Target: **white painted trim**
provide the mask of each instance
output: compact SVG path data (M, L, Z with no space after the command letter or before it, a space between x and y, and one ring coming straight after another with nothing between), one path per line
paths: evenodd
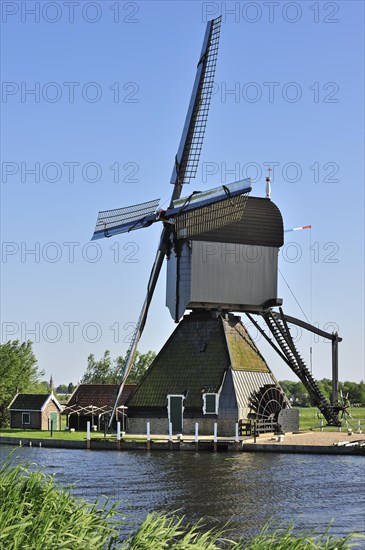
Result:
M30 425L31 423L30 412L26 411L23 411L22 414L22 425ZM23 418L24 414L27 414L29 417L29 422L24 422ZM38 412L40 411L35 411Z
M206 415L218 415L219 405L219 394L210 392L211 393L204 393L202 397L203 397L203 414ZM209 395L214 395L215 397L215 412L207 412L206 409L206 396Z
M47 399L44 403L41 409L41 411L44 411L49 402L52 400L55 404L59 410L61 412L62 412L62 408L60 404L54 395L52 390Z
M12 404L16 399L19 394L19 392L17 392L15 396L8 406L8 410L10 410Z

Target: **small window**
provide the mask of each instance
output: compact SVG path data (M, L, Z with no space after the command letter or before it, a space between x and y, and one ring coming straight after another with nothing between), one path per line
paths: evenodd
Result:
M210 394L206 393L208 394L203 394L203 414L218 414L218 394L212 393Z
M22 413L22 424L30 424L30 413Z

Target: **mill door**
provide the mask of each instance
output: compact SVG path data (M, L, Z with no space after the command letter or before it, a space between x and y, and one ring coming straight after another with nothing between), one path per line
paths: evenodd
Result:
M183 405L184 395L168 395L168 417L169 421L172 425L172 432L176 434L177 433L182 433L183 427L183 411L184 409Z

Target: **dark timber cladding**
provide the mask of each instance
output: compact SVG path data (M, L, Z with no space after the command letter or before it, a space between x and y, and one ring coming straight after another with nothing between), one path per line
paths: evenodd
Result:
M241 220L235 222L220 228L199 234L194 236L194 240L218 242L223 243L232 243L273 247L280 247L284 244L283 222L281 214L278 208L272 201L265 198L252 197L248 197L246 205Z

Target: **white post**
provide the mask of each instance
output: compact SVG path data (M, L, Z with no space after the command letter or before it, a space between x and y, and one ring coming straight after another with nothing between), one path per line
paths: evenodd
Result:
M214 422L214 442L216 445L217 441L217 424L218 423Z
M117 424L117 441L120 441L121 437L120 421L118 421Z
M146 446L148 452L150 449L150 438L151 440L150 431L150 421L147 421L146 429L147 439L147 444Z
M323 419L320 419L320 431L323 432Z
M91 427L90 421L87 421L87 439L86 443L87 449L90 449L91 442L90 429L90 425Z
M238 451L239 449L239 425L236 421L235 426L235 450Z
M195 424L195 443L198 443L199 435L199 426L197 421Z
M169 422L169 441L172 442L172 424L173 423Z

